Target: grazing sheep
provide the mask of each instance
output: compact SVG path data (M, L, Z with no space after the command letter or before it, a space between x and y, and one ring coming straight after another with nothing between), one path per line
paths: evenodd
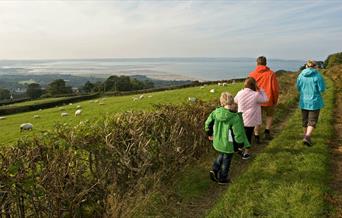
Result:
M211 93L215 93L215 89L211 89L210 91Z
M221 86L227 86L227 83L225 82L221 84L223 85Z
M188 97L188 101L192 102L196 102L197 99L194 97Z
M82 111L83 110L79 109L75 111L75 116L77 116L81 115Z
M200 89L202 89L206 86L201 86Z
M218 86L221 86L221 83L218 83Z
M73 103L69 103L69 105L73 105Z
M132 101L135 101L140 100L136 97L131 98L134 100Z
M42 109L39 109L39 111L42 111Z
M38 115L34 115L33 118L36 119L41 117Z
M0 117L0 120L5 120L7 118L5 117Z
M20 125L20 131L22 132L24 130L32 130L33 129L33 125L30 123L24 123Z
M149 95L148 98L151 98L152 96L153 95Z
M60 111L64 111L66 109L62 107L59 107L58 110Z
M62 112L64 113L61 113L62 118L63 117L68 116L68 113L66 112Z
M81 107L81 105L77 105L76 109L80 109Z
M100 102L99 105L104 105L104 102Z
M144 97L144 95L143 94L139 96L139 99L143 99Z
M93 101L96 103L97 103L100 101L98 100Z

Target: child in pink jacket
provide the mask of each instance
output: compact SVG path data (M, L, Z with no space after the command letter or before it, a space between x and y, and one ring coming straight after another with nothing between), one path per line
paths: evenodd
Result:
M268 98L264 91L258 89L255 79L249 76L244 83L244 89L240 90L235 97L234 100L238 105L238 112L242 112L243 120L246 133L249 142L251 143L251 140L255 126L262 124L261 111L261 104L267 102ZM243 159L248 159L249 157L248 150L246 150L244 156L243 154Z

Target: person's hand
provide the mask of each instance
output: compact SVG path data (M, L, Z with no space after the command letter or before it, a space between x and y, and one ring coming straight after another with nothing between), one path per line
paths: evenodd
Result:
M208 138L211 142L213 140L213 136L208 136Z

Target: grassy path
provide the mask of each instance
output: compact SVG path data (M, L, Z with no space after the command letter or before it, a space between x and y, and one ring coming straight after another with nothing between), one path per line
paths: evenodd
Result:
M319 124L313 135L314 147L307 147L302 144L302 132L300 111L298 109L292 118L288 120L286 127L282 130L281 134L272 141L267 148L262 151L256 158L247 171L233 182L208 215L208 217L252 217L256 216L269 217L323 217L327 215L329 207L325 199L328 188L329 179L328 175L329 155L327 144L332 135L333 129L332 125L333 99L334 89L331 79L326 79L328 88L324 97L326 106L321 112Z

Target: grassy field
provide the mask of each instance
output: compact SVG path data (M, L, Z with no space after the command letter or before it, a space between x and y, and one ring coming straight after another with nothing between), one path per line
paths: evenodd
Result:
M206 101L219 98L220 93L223 91L228 91L234 94L243 87L241 83L230 84L226 87L214 85L205 86L204 88L196 87L151 93L151 94L146 93L142 99L133 102L133 97L138 97L141 95L136 95L113 97L103 98L85 101L70 105L42 110L23 113L7 116L5 120L0 120L0 146L5 146L16 141L20 137L34 134L53 128L54 124L58 122L76 124L83 120L87 120L97 119L101 116L111 113L115 113L130 110L142 110L151 109L155 104L176 103L186 102L189 97L195 97L198 99ZM32 123L34 127L32 132L27 132L19 133L19 125L23 123ZM81 106L83 111L81 116L75 117L74 115L77 105ZM61 117L61 112L67 112L70 116ZM209 90L215 88L215 93L210 93ZM39 114L40 118L36 119L32 117ZM103 106L99 104L103 102Z
M325 196L328 189L328 182L329 178L328 171L329 156L327 144L332 135L332 118L333 96L334 88L331 80L326 79L328 86L324 99L326 104L320 115L320 120L318 126L313 135L314 147L307 147L302 144L303 133L302 132L300 111L298 110L288 122L280 135L272 141L266 149L261 153L257 157L247 171L234 181L223 195L218 201L217 205L209 212L208 217L252 217L256 216L265 217L324 217L329 209L329 207L325 201Z
M18 103L6 105L0 106L0 109L5 109L18 107L31 105L35 105L44 103L53 102L61 100L71 98L69 97L59 97L57 98L47 98L35 100L31 100Z

